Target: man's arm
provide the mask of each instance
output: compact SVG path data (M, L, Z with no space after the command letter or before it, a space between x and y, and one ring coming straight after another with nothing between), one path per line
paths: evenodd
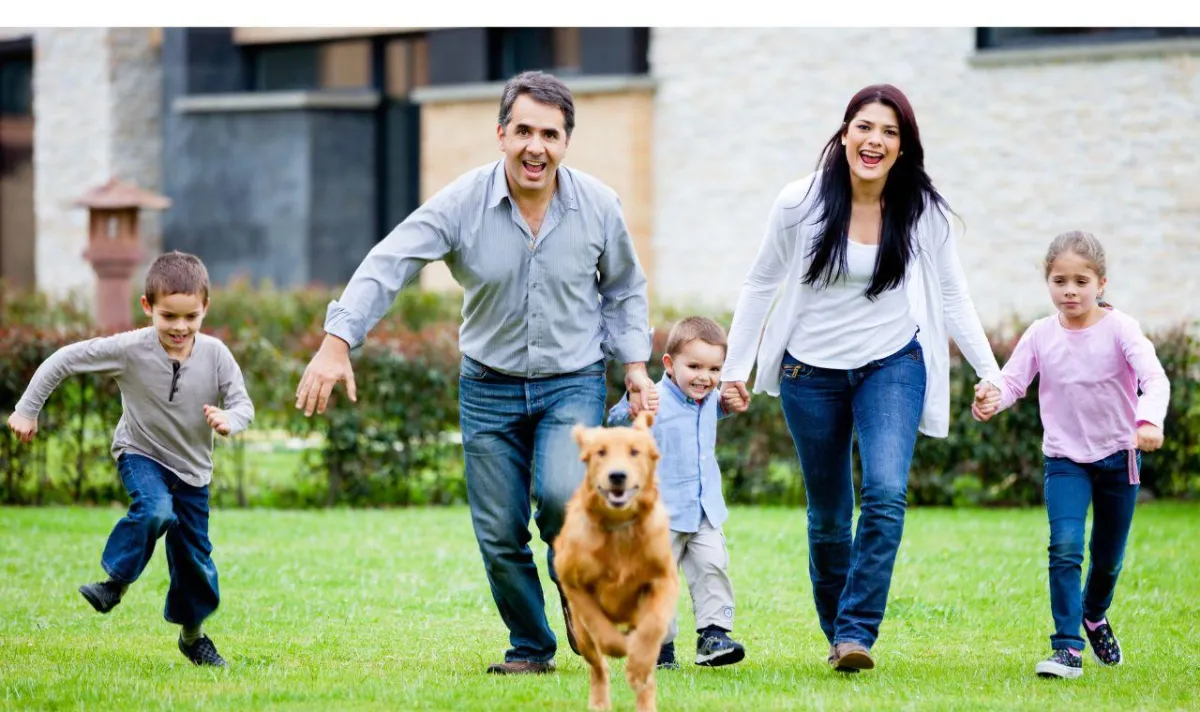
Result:
M605 246L600 256L598 267L602 317L607 331L611 336L614 355L625 367L625 382L634 414L643 409L654 411L657 407L657 392L648 373L647 366L651 351L647 285L647 280L622 214L619 198L614 200L604 220Z
M443 258L452 251L458 226L455 194L447 188L412 213L368 253L344 289L340 299L331 302L328 307L324 327L326 335L320 347L306 368L297 390L296 408L304 410L307 417L315 410L322 414L337 381L345 381L348 398L356 402L356 389L349 357L350 349L361 345L370 331L392 305L398 292L415 278L422 267L432 261Z

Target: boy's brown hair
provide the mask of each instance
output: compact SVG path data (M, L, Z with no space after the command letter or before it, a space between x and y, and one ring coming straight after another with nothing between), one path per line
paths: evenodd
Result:
M668 335L666 347L666 353L673 358L690 342L698 339L727 351L727 338L725 330L711 318L697 316L691 316L680 320L673 325Z
M153 305L157 299L175 294L197 294L205 304L209 298L209 278L205 265L196 255L176 251L161 254L151 265L145 279L144 294L148 302Z

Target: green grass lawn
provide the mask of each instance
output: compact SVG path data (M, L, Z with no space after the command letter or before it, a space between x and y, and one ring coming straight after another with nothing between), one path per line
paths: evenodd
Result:
M302 709L586 710L587 666L567 648L560 610L547 577L548 614L562 645L555 675L507 678L484 675L486 664L501 659L508 637L491 599L465 508L415 510L302 512L217 510L211 519L223 604L205 627L231 665L224 672L192 667L175 648L177 629L161 619L168 574L162 548L120 606L108 615L95 614L75 589L102 576L98 561L106 536L123 509L56 509L0 509L0 707L48 709L176 709L191 708ZM1111 617L1126 651L1126 665L1106 670L1085 657L1085 676L1077 681L1039 680L1032 665L1048 653L1051 626L1046 579L1046 525L1044 511L911 510L873 671L851 677L832 673L810 599L803 510L735 508L727 528L738 609L735 636L748 646L744 663L714 670L689 664L694 638L685 634L677 644L684 669L658 673L660 710L875 709L1184 710L1200 707L1200 547L1200 506L1157 502L1139 507ZM613 709L633 710L621 662L614 662ZM692 630L690 600L680 600L681 630ZM544 546L534 548L544 570Z

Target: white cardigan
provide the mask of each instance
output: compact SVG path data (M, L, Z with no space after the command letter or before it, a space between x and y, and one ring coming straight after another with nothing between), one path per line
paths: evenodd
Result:
M767 229L757 257L742 287L730 329L728 352L722 374L723 382L748 381L752 367L758 365L753 392L779 396L781 364L788 340L796 326L803 299L802 280L808 265L807 254L816 234L818 210L807 215L810 204L819 199L816 186L805 200L805 192L818 173L787 184L776 198L769 215ZM922 347L928 376L926 393L919 431L931 437L947 437L949 429L949 334L980 378L1000 386L1000 370L970 297L947 214L932 204L925 210L915 232L915 253L909 267L906 288L912 314L920 329L917 337ZM778 286L785 279L779 306L766 318Z

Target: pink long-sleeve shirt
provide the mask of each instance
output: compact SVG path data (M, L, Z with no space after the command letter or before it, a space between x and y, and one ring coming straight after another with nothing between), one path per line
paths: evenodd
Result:
M1092 463L1122 450L1136 448L1136 428L1146 422L1162 428L1169 400L1169 383L1152 344L1143 334L1137 320L1113 308L1091 327L1072 331L1061 324L1058 313L1035 321L1022 335L1012 355L1002 369L1001 411L1023 396L1032 379L1040 374L1038 390L1041 420L1044 430L1043 453L1051 457L1065 457L1080 463Z

